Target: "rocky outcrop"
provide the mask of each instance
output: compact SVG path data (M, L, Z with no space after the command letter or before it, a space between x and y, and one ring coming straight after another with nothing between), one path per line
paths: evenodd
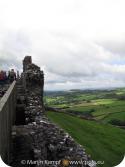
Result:
M25 114L24 120L25 124L16 126L14 126L12 134L13 142L12 159L11 166L19 167L26 166L30 166L51 167L56 167L61 165L62 160L67 159L65 160L82 161L86 162L84 164L72 165L67 165L70 166L95 166L92 160L91 161L89 156L85 153L85 149L73 140L72 137L63 130L53 123L46 117L43 104L43 93L44 77L43 73L38 66L29 63L24 72L22 76L25 77L26 83L26 87L25 94L22 95L19 89L21 85L21 81L17 86L18 100L18 106L19 104L23 105L23 110ZM57 164L48 164L44 162L48 161L61 161ZM24 159L26 163L28 160L32 160L32 163L30 164L25 163L25 165L21 163ZM90 164L86 164L87 161L91 162ZM43 162L39 164L34 162ZM63 166L67 164L63 163Z

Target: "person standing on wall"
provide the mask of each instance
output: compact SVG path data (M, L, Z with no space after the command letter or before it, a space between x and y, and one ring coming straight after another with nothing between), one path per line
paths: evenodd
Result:
M16 81L16 74L14 70L15 69L11 69L11 71L9 71L8 78L10 83L12 83L15 79Z
M3 85L7 83L7 78L6 71L2 71L4 70L0 71L0 85Z

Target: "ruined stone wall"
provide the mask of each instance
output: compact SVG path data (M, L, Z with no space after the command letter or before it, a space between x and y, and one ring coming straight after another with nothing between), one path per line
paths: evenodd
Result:
M27 66L30 64L32 64L32 57L30 56L26 56L23 61L23 71L24 73L27 69Z
M21 80L17 87L18 99L18 104L20 107L20 103L23 107L23 110L25 114L24 121L22 124L13 127L13 134L12 132L13 142L12 159L11 166L20 167L24 166L24 164L20 164L22 160L32 160L34 161L39 160L40 163L43 159L45 163L45 160L56 161L65 159L74 160L81 160L86 161L90 160L91 161L89 156L85 153L85 149L73 140L69 134L64 132L63 130L49 120L48 119L45 114L43 103L43 95L44 77L43 73L38 66L37 66L33 64L29 64L26 71L24 73L26 85L25 96L21 94L20 88L21 89L23 89ZM51 164L50 165L44 164L34 164L33 166L46 167L54 167L59 166L61 165ZM87 165L83 164L85 165L74 165L77 166L89 166L91 165ZM32 166L32 165L25 164L25 166ZM22 112L20 111L18 107L18 112ZM69 165L69 166L75 166L73 165ZM96 165L92 165L90 166L94 166Z

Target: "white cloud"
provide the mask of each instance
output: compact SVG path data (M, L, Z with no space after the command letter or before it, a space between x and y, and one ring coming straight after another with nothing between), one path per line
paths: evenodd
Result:
M33 60L45 70L45 80L46 82L45 87L48 89L60 89L81 88L104 87L124 86L125 76L125 52L124 47L125 27L124 18L125 12L124 7L125 3L124 0L93 0L95 1L87 0L52 0L54 1L48 0L44 1L40 0L35 1L35 0L5 0L0 2L0 67L3 68L14 66L19 69L21 68L21 62L23 57L28 54L33 56Z

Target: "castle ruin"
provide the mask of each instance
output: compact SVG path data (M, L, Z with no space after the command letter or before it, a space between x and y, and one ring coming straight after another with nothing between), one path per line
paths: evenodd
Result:
M44 107L43 100L44 78L44 74L37 65L33 64L31 56L26 56L23 61L23 70L22 77L17 81L16 86L17 92L16 103L16 113L15 126L13 124L11 138L12 136L11 149L9 163L12 167L27 167L31 166L40 167L63 167L65 164L48 164L44 162L51 161L58 161L62 162L62 160L70 160L88 162L89 160L89 164L86 163L77 165L73 165L68 164L69 167L84 167L82 166L90 167L94 167L96 166L91 159L86 153L84 148L80 145L74 141L72 137L62 129L52 122L46 117L46 113ZM41 164L35 163L27 164L28 160L30 160L33 162L42 162ZM22 163L25 161L25 164Z

